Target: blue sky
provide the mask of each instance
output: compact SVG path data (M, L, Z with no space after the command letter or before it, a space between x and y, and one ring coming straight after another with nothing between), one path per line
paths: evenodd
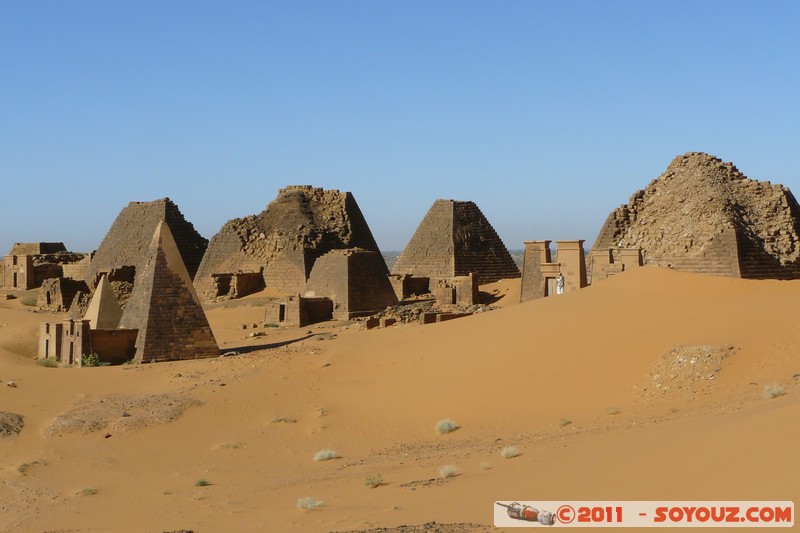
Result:
M227 219L259 213L287 183L352 190L382 250L401 250L436 197L474 201L480 206L509 248L522 248L522 240L584 238L590 247L608 213L661 173L675 155L700 150L734 162L748 177L782 183L800 192L798 141L800 78L800 4L793 2L428 1L205 2L201 1L0 1L0 181L3 185L0 253L6 253L14 241L64 241L70 250L87 251L96 248L121 208L128 203L170 196L203 236L212 237Z

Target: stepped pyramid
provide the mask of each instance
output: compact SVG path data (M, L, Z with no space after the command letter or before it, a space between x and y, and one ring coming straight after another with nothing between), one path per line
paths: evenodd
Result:
M120 321L122 314L122 310L105 275L103 275L100 280L83 318L90 321L90 329L116 329Z
M177 205L168 198L147 202L132 202L119 213L95 254L87 271L85 279L91 288L99 272L106 272L126 266L135 266L137 275L141 267L156 227L162 220L168 224L176 242L186 269L192 277L195 275L208 243L183 216Z
M475 273L480 284L511 278L518 278L522 275L505 246L489 222L474 202L438 199L432 206L416 230L411 240L395 264L391 274L402 275L408 274L417 277L442 278L467 275Z
M137 282L121 318L119 327L123 329L138 329L134 361L139 363L180 359L190 359L220 355L218 346L168 225L162 221L157 226L141 270L137 275Z
M332 250L361 248L370 251L380 252L364 217L351 193L304 186L289 186L280 190L276 199L260 214L228 221L211 240L195 277L195 286L204 299L222 296L214 278L214 274L234 274L240 272L261 272L265 285L288 294L303 293L311 271L317 259ZM383 264L382 273L388 276L388 270Z
M748 179L733 165L705 153L690 152L673 160L663 174L632 196L629 203L613 211L605 222L592 249L592 254L615 254L621 249L641 248L644 263L679 270L730 277L792 279L800 278L800 207L788 188L780 185Z

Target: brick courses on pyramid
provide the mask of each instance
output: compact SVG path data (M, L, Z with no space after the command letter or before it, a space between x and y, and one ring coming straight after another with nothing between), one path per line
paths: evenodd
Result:
M496 281L500 279L519 278L521 274L505 246L489 222L474 202L447 200L436 200L416 230L411 240L395 264L392 273L402 275L408 274L419 277L440 278L469 275L474 272L481 284Z
M363 215L351 193L304 186L290 186L280 190L276 199L260 214L228 221L211 240L195 277L195 286L204 299L217 296L212 274L246 272L262 272L265 285L288 294L302 293L315 261L330 250L357 248L380 252ZM384 263L383 270L388 274Z
M162 221L167 221L188 272L193 277L196 272L207 246L208 241L199 234L191 223L186 220L176 204L167 198L157 200L148 202L132 202L120 212L99 247L90 265L85 278L90 285L94 282L97 273L127 266L135 266L138 273L156 227Z
M134 362L147 362L208 357L220 355L218 346L169 228L165 223L160 223L157 227L135 286L119 324L120 329L138 329Z
M730 277L792 279L800 278L800 207L789 189L781 185L752 180L741 174L735 166L705 153L690 152L673 160L663 174L632 196L629 203L613 211L605 222L592 249L593 253L624 248L641 248L645 263L679 270Z

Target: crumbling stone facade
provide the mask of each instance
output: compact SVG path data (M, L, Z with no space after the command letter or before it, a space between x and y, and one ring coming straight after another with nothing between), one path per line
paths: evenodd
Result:
M330 298L322 297L303 297L298 295L282 300L274 301L267 305L265 316L266 324L303 327L308 325L333 319L333 302Z
M436 200L418 227L410 241L392 269L392 274L439 279L475 274L480 284L493 282L502 279L519 278L521 274L505 246L491 225L475 203L470 201L441 200Z
M67 319L61 322L40 324L38 356L41 359L48 359L65 366L82 366L84 356L92 354L96 355L101 363L118 364L128 361L133 357L135 341L137 334L136 330L100 330L91 329L88 320Z
M221 296L218 275L229 273L261 273L264 285L289 295L304 293L306 283L317 260L332 250L358 248L375 252L380 251L352 193L302 186L290 186L280 190L276 199L259 215L231 220L212 238L195 278L196 289L206 300ZM384 261L382 269L384 275L389 274Z
M469 307L479 303L479 289L476 276L473 273L469 275L443 279L438 279L435 294L437 306L450 306Z
M641 249L643 263L685 271L731 277L789 279L800 279L800 207L789 189L781 185L747 179L733 164L704 153L690 152L673 160L663 174L632 196L629 203L615 210L609 215L592 248L592 254L611 254L615 261L620 258L619 249ZM592 274L592 282L601 278Z
M54 311L56 312L69 310L78 293L88 293L89 289L86 283L82 280L75 280L64 277L58 277L45 280L40 287L37 299L37 307L43 310Z
M333 301L333 319L347 319L370 315L398 303L388 276L385 270L385 262L379 252L360 249L348 249L346 250L333 250L317 259L306 286L306 297L327 297Z
M191 278L183 263L180 252L167 224L163 221L157 225L144 261L141 265L133 291L121 317L119 328L124 329L138 329L134 361L138 363L219 356L219 349L202 307L193 287Z
M430 278L424 277L415 277L408 274L391 274L390 281L393 287L398 300L402 300L414 296L421 296L431 293L430 284Z
M570 292L588 285L583 240L557 240L556 262L551 259L550 240L540 240L538 241L524 241L525 247L520 298L521 302L557 294L557 280L560 273L564 278L564 292Z
M99 279L99 274L122 269L126 267L139 271L147 257L148 248L156 228L160 222L165 221L173 235L182 259L191 277L196 273L208 243L183 216L177 205L168 198L147 202L131 202L118 215L99 247L87 270L84 278L91 287L95 287Z
M3 259L3 286L8 289L17 290L27 290L40 287L46 280L61 277L80 279L72 276L81 272L81 268L86 266L87 254L68 252L62 243L15 243L10 253Z

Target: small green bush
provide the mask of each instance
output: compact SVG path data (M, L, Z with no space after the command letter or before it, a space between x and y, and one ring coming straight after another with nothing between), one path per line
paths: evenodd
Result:
M27 306L36 306L37 304L37 298L35 297L25 297L20 300L20 304Z
M54 368L59 366L58 362L53 359L52 359L46 358L48 359L37 359L37 364L44 367L50 368Z
M98 490L94 488L88 487L83 489L76 495L83 496L90 496L98 494Z
M454 465L450 464L451 465L446 465L442 466L439 470L440 477L444 479L456 476L459 472L458 468Z
M86 367L95 367L99 366L101 362L98 354L94 353L86 354L82 355L81 362L81 366Z
M444 419L437 422L435 426L436 431L441 434L445 434L454 431L459 428L459 427L455 421L448 419Z
M325 449L317 452L314 456L314 461L325 461L333 459L338 457L337 453L331 449Z
M210 486L211 484L208 480L204 479L200 479L195 482L195 486L199 487L203 487Z
M365 485L371 488L375 488L383 484L382 476L379 474L372 476L368 476L365 480Z
M569 419L565 417L560 419L559 424L561 427L566 426L572 423L573 422Z
M764 396L768 399L772 399L776 398L785 394L785 390L784 387L776 383L772 383L774 384L764 386Z
M301 509L312 510L320 507L323 505L323 501L318 501L310 497L300 498L297 501L296 508Z

